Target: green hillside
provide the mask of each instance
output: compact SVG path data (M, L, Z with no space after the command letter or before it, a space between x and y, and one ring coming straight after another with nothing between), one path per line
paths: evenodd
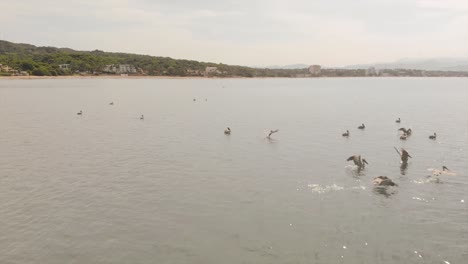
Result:
M91 51L78 51L66 48L44 47L38 47L28 44L19 44L0 40L0 64L7 65L19 71L25 71L32 75L43 76L52 76L82 74L103 74L104 65L115 64L128 64L132 65L138 69L138 74L144 75L165 76L192 76L203 75L206 67L217 67L217 71L213 75L224 77L238 76L243 77L292 77L298 74L306 73L306 69L285 70L277 69L259 69L241 66L236 66L187 60L174 59L167 57L160 57L123 53L114 53L97 50ZM60 64L69 64L70 69L60 69Z

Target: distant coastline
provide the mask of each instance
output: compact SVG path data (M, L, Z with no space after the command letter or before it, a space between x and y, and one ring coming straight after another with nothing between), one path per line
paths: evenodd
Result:
M358 69L328 68L315 64L297 69L281 69L257 68L219 63L203 62L135 54L106 52L98 50L90 51L78 51L66 48L44 47L38 47L28 44L21 44L0 40L0 78L30 79L51 78L175 78L319 78L342 77L468 77L468 71L449 71L410 69L380 69L372 66Z
M381 77L373 76L375 77L357 76L321 77L314 78L306 77L233 77L208 77L186 76L156 76L132 75L128 76L108 75L71 75L67 76L0 76L0 81L17 80L64 80L68 79L70 80L77 79L75 80L84 79L114 79L127 80L150 79L163 79L186 80L204 80L235 79L309 79L313 80L322 79L353 78L379 79L384 78L464 78L468 77L468 76L436 76L432 77L424 76L389 76Z

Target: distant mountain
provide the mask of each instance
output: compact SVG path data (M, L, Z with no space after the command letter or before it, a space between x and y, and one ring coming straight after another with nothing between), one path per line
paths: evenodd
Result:
M414 69L418 70L439 71L468 71L468 58L432 58L430 59L402 59L394 62L384 63L369 64L351 65L343 67L345 69L365 69L370 67L374 67L377 69Z
M308 66L310 65L302 64L293 64L291 65L286 65L282 66L278 65L266 66L255 66L252 68L270 69L302 69L310 67Z

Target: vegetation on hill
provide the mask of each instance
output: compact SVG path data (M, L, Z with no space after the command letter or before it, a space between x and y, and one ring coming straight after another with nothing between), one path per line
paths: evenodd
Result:
M160 57L123 53L114 53L97 50L91 51L78 51L66 48L44 47L37 47L33 45L25 44L18 44L0 40L0 64L5 64L19 71L25 71L32 75L43 76L49 76L70 75L78 73L91 74L101 74L105 65L114 64L129 64L134 66L139 70L139 74L159 76L184 76L203 75L206 67L217 67L216 75L224 77L232 76L249 77L292 77L300 74L307 73L306 69L285 70L277 69L259 69L247 67L194 61L192 60L180 60L167 57ZM58 66L62 64L69 64L70 69L62 69Z

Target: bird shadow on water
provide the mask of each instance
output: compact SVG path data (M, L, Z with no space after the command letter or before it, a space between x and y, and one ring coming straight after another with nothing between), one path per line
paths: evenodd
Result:
M348 165L344 167L347 169L348 174L350 174L353 178L360 179L360 177L364 176L366 175L365 170L364 168L359 168L361 167Z
M408 163L404 162L405 163L401 163L400 167L400 171L401 175L406 175L406 174L408 167Z
M377 186L373 188L373 192L378 195L381 195L387 198L389 198L393 195L397 193L396 189L392 188L393 187L383 186Z

